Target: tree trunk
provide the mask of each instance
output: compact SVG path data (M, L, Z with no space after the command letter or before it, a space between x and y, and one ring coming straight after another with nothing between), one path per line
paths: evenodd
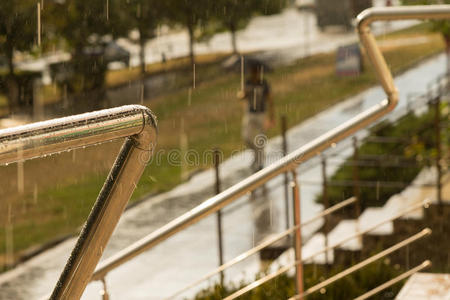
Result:
M194 26L191 24L188 25L189 41L189 54L190 58L191 66L194 66L195 62L194 49L195 38L194 37Z
M8 45L6 51L7 60L8 66L8 70L9 76L13 77L14 75L14 71L13 54L14 50L12 45Z
M450 77L450 35L444 35L444 37L446 48L446 52L447 64L446 73L447 77Z
M145 39L144 34L142 28L140 28L139 31L139 35L140 53L140 59L141 73L143 76L146 72L146 66L145 57L146 59L145 51L146 37Z
M232 44L233 54L238 54L237 44L236 37L236 28L235 24L230 24L230 27L229 27L231 35L231 40Z
M13 45L8 43L5 48L5 52L7 60L8 66L8 75L6 79L7 90L8 96L8 103L10 114L14 113L18 107L18 100L19 95L17 79L14 73L15 68L14 67L13 56L14 50Z
M140 98L140 102L142 105L144 100L147 96L147 89L145 83L146 66L145 59L145 51L146 37L144 37L141 32L140 35L140 57L141 79L141 89L142 89Z

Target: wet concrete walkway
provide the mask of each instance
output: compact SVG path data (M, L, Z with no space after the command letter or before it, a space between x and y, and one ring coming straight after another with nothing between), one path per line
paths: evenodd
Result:
M216 267L218 263L216 228L216 216L211 216L194 225L132 261L115 270L107 276L108 286L112 299L162 299ZM104 257L108 257L200 203L212 195L214 178L212 170L207 170L195 176L189 181L166 193L154 197L125 213L105 252ZM268 234L285 229L284 207L283 176L279 176L267 183L268 193L257 192L255 198L244 197L224 209L224 245L225 261L250 248L259 240ZM15 269L0 276L0 299L38 299L51 291L75 242L71 239L21 265ZM378 102L385 96L380 87L374 87L325 111L289 130L288 135L289 146L291 150L302 145ZM388 118L396 118L403 114L408 94L414 93L425 94L428 84L445 70L445 55L440 55L425 62L395 79L400 92L400 105ZM250 174L246 166L250 164L251 156L247 150L225 161L222 165L222 175L224 179L224 186L229 186ZM306 221L322 209L312 201L320 189L320 185L305 185L301 187L302 217ZM252 278L259 268L258 256L256 256L243 262L225 273L226 279L236 282L246 278ZM314 159L299 167L300 180L313 178L320 182L320 167L314 165L318 159ZM99 299L100 283L92 283L88 287L82 299ZM269 160L279 152L282 140L278 137L271 140L268 145ZM304 229L304 233L307 238L320 226L320 222ZM197 292L196 288L183 296L189 296ZM350 155L350 149L340 153ZM331 166L328 170L330 174L335 171ZM331 151L340 151L339 146Z

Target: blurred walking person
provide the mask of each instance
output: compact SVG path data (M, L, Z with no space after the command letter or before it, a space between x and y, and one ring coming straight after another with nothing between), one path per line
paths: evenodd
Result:
M242 136L246 146L253 150L254 154L254 159L251 167L254 173L260 170L264 167L265 156L264 149L267 142L266 130L275 125L275 120L273 100L271 92L270 86L264 78L264 64L254 63L250 65L250 73L245 83L244 90L238 93L238 98L244 101L244 114L242 122Z

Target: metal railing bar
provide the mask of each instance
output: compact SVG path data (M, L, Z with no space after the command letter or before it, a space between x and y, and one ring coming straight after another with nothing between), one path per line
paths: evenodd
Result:
M331 250L352 240L377 228L382 225L392 221L402 216L420 208L423 206L427 208L430 204L429 200L425 200L425 201L418 203L398 214L392 217L364 230L357 233L333 245L323 248L319 251L310 255L310 256L302 258L302 262L296 261L288 265L273 273L273 275L277 274L276 276L272 276L272 274L270 274L257 280L257 284L252 284L252 288L247 288L247 286L237 291L232 295L240 296L251 290L272 279L288 271L295 266L300 263L304 263L320 254L324 253ZM246 290L242 293L240 292Z
M50 299L79 299L82 295L99 260L107 243L151 156L156 142L156 118L148 108L136 105L130 105L117 108L109 109L68 117L0 130L0 164L4 164L57 153L126 137L125 141L81 232L74 248L56 285Z
M281 159L215 196L207 200L198 206L114 255L102 263L93 274L91 280L98 280L102 278L111 270L130 260L143 252L148 250L180 231L197 222L207 216L214 213L228 204L265 183L274 177L294 169L301 163L319 154L331 146L360 130L367 127L395 108L398 102L398 94L391 73L371 31L369 25L376 20L388 20L417 18L421 19L428 18L446 18L450 16L450 5L440 5L438 6L419 6L409 7L371 8L358 15L358 32L362 43L366 49L369 58L373 65L379 81L387 96L384 100L296 150Z
M420 162L415 161L407 163L408 162L401 162L385 161L379 160L375 161L363 160L347 160L345 161L333 159L327 159L327 163L335 165L348 166L370 167L387 168L407 168L420 167Z
M418 203L403 211L397 214L392 217L382 221L370 227L340 241L340 242L336 243L331 246L326 247L304 259L303 262L307 262L318 255L334 249L352 240L370 232L381 226L385 224L393 221L401 217L418 209L423 207L428 208L430 204L430 200L425 200L425 201Z
M406 110L411 110L424 107L424 106L428 106L428 100L429 96L425 95L420 95L414 102L407 107L403 108ZM341 155L341 152L350 148L353 146L351 142L342 142L340 145L340 151L334 153L326 154L326 157L333 157L345 159L348 159L349 155ZM374 136L368 135L362 139L357 142L363 144L366 138L369 142L372 138L374 143L375 142L380 139L380 142L390 143L399 142L393 140L398 137L392 137ZM364 154L359 157L365 158L364 157L369 159L373 158L377 159L378 158L383 159L385 156L372 155L368 154ZM301 170L304 172L309 170L321 163L318 161ZM404 157L393 155L387 155L387 158L391 158L395 159L400 158ZM390 123L382 124L381 122L379 128L384 128ZM406 142L408 138L400 138L400 141ZM425 160L427 159L429 160L433 158L425 156L423 159ZM386 141L382 139L386 138L392 141ZM443 84L446 84L447 80L445 79ZM420 100L426 100L426 102L420 102ZM330 148L326 150L333 149Z
M355 202L357 198L351 197L323 211L319 214L312 218L306 221L302 222L301 226L294 226L282 232L275 235L269 239L254 247L245 252L242 253L231 260L225 263L209 273L194 282L183 288L178 291L166 299L172 299L193 287L210 278L224 271L230 267L240 262L257 253L261 250L274 243L291 234L300 227L302 227L320 219L325 216L334 212Z
M144 111L143 107L135 105L129 105L120 107L40 122L0 130L0 165L57 153L130 136L141 133L144 128L148 117L155 118L151 112Z
M375 188L383 187L384 188L404 188L409 186L416 187L425 187L434 186L434 184L413 184L405 182L379 181L359 181L357 185L358 187ZM352 180L333 180L331 181L327 181L328 186L342 187L349 186L355 186ZM321 185L322 183L321 181L303 180L301 184L314 185Z
M295 266L297 264L291 264L281 268L278 270L255 281L243 288L230 295L223 299L224 300L233 300L258 287L266 282L271 280L285 273Z
M366 293L354 299L355 300L364 300L371 297L376 294L385 289L399 282L420 271L432 265L430 260L426 260L421 264L412 269L408 270L410 271L405 272L398 276L373 289Z
M297 261L281 268L277 271L263 277L250 284L243 288L224 298L224 300L232 300L237 298L248 292L277 277L285 273L296 265L303 262L304 260L300 261ZM413 242L418 239L417 236L422 235L418 238L421 238L425 230L431 230L427 228L421 232L401 242L402 243L406 241L410 241L408 244L411 243L411 239L414 238ZM306 296L305 294L313 288L317 286L317 285L305 291L301 296L302 297ZM394 247L397 247L400 243L379 253L385 253L385 251L389 250ZM301 299L299 298L294 298L295 296L288 300L295 299ZM408 245L406 244L402 244L402 246Z
M410 139L406 137L397 137L381 136L377 136L369 135L360 142L380 143L392 144L393 143L406 143L410 142Z
M417 19L421 20L436 19L445 19L449 17L450 11L450 5L418 5L416 6L406 6L388 7L390 8L382 7L374 7L367 9L362 12L357 16L358 28L361 29L366 29L371 22L378 21L396 20Z
M386 100L372 108L362 113L327 133L293 152L276 162L211 198L150 234L107 259L100 265L93 275L92 280L98 280L105 276L109 271L119 266L145 251L146 251L178 232L222 208L235 200L265 183L276 176L291 170L295 168L300 163L313 157L331 145L348 136L371 123L392 109L397 101L397 97L396 99L390 102Z
M375 229L384 224L392 221L402 216L420 208L423 206L427 208L429 205L429 200L425 200L425 201L418 203L396 215L373 226L365 230L361 231L356 234L349 237L333 245L323 248L319 251L307 257L302 258L301 262L297 261L279 269L278 271L263 277L251 284L251 288L247 286L235 292L233 295L240 296L251 290L272 279L286 272L290 269L296 266L297 264L306 262L310 260L316 256L331 250L352 240Z
M365 260L360 262L345 270L308 289L302 294L293 296L288 300L295 300L302 299L307 296L325 287L346 276L386 256L396 251L401 248L414 242L422 238L431 234L431 229L425 228L420 232L406 239L401 242L394 245L376 254Z
M359 153L359 161L371 161L392 160L396 160L400 161L405 160L409 160L403 156L391 154L384 154L380 155L374 154L365 154L361 153L360 155ZM332 155L328 155L327 158L344 161L349 159L351 157L348 155L342 155L339 153L337 153ZM431 155L425 155L424 154L423 159L432 159Z

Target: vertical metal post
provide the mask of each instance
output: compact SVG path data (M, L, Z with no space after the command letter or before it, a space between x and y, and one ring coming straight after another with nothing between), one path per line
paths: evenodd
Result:
M434 99L435 116L434 121L435 128L436 158L437 180L436 179L437 193L437 198L441 213L443 208L442 197L442 184L441 182L442 178L441 151L441 130L440 125L441 127L440 116L440 95Z
M219 266L223 265L224 262L223 257L223 249L222 226L222 220L221 211L220 208L217 212L217 225L218 239L219 261ZM214 159L213 157L214 162L216 182L215 183L215 193L218 194L221 192L220 175L219 171L220 159L220 153L218 149L214 149ZM220 274L220 282L222 286L224 282L224 275L223 270Z
M19 148L18 153L17 172L17 186L19 194L23 194L24 192L24 166L23 153L23 149L21 148Z
M102 295L102 300L108 300L110 299L109 296L107 289L107 286L105 278L102 278L101 283L102 281L103 288L100 293L101 297Z
M186 161L186 157L188 150L188 139L184 126L184 118L181 119L180 128L180 147L181 157L180 161L181 165L181 180L185 181L186 180L187 180L189 175L188 172L188 166Z
M359 183L359 170L358 161L359 157L358 152L358 140L356 136L352 137L354 151L353 156L353 193L355 198L356 196L355 207L355 218L356 220L360 216L361 208L360 190Z
M91 212L80 234L79 238L50 298L51 300L62 299L80 299L86 286L89 282L96 266L102 255L104 248L108 241L123 211L137 184L152 153L148 148L148 140L146 136L141 143L140 136L134 136L126 139Z
M322 197L324 208L324 210L329 208L330 207L329 203L328 194L328 188L326 170L326 159L323 155L322 158L322 182L323 184ZM327 214L324 218L324 230L325 244L325 248L328 248L328 241L329 225L329 221L328 216ZM329 266L329 259L328 254L329 250L325 252L325 257L326 269L328 272Z
M285 206L286 228L287 229L291 228L290 227L289 214L289 186L288 188L289 182L289 177L287 172L285 172L284 175L284 188ZM281 118L281 122L282 142L282 146L283 156L286 156L288 152L287 143L287 139L286 135L287 129L287 120L286 115L282 115Z
M39 1L37 4L37 46L40 47L41 43L41 4Z
M15 259L14 256L14 232L12 216L12 207L11 203L8 203L8 209L7 222L5 226L5 230L6 258L5 263L6 269L11 268L14 266Z
M295 232L295 243L294 243L296 266L296 284L297 294L303 294L304 289L303 282L303 274L302 251L302 237L300 223L301 225L301 211L300 200L299 187L298 185L296 172L295 169L292 173L293 182L292 180L292 190L294 205L293 204L294 210L294 224L299 227Z

